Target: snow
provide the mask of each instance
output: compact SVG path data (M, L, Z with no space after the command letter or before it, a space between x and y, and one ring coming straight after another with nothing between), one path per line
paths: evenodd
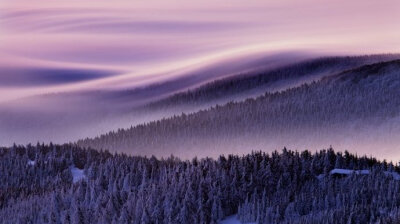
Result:
M233 216L229 216L225 218L225 219L218 223L221 224L256 224L254 223L242 223L238 220L236 215L231 215Z
M324 174L319 174L317 177L317 179L321 181L325 176Z
M85 170L77 168L73 166L70 168L73 178L73 183L75 183L81 180L86 178L86 174L85 176L84 171ZM32 166L34 166L36 163L36 161L32 160L28 160L27 165Z
M385 171L384 173L386 176L390 176L391 175L392 176L394 180L400 180L400 174L399 174L396 172Z
M355 174L360 175L358 174L365 175L369 175L371 171L367 170L360 170L342 169L334 169L330 171L330 175L336 174L347 175ZM394 180L400 180L400 174L396 172L386 171L382 172L387 176L392 176ZM321 179L325 177L323 176L325 175L321 174L316 177L320 180L323 180Z
M84 173L83 169L81 169L74 167L70 167L73 178L73 183L75 183L81 180L86 178L85 174Z
M370 171L368 170L358 170L342 169L334 169L330 171L331 176L332 175L335 174L350 175L354 173L356 174L369 175L370 173Z

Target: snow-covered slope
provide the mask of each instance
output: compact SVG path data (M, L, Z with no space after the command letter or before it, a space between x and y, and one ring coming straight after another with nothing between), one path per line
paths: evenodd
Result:
M93 137L110 131L164 118L185 113L194 112L233 100L238 101L262 95L267 91L271 92L283 90L316 80L322 77L353 68L362 65L396 58L400 58L400 55L381 55L350 57L330 57L305 60L310 55L292 54L279 54L262 57L250 57L245 60L220 62L183 72L179 75L166 79L157 79L144 83L138 82L136 87L125 89L99 89L95 91L81 91L66 93L53 93L0 104L0 145L11 145L15 142L22 143L49 141L60 143L77 140L83 137ZM151 106L141 107L145 104L151 102Z
M399 119L400 115L400 61L390 61L360 68L359 72L350 72L340 73L340 77L326 78L320 81L279 92L269 93L255 99L248 99L242 102L230 103L194 113L177 116L102 135L96 138L82 140L78 142L81 146L107 149L137 154L167 156L171 153L188 158L195 156L217 156L221 153L243 153L258 149L267 149L272 150L286 146L300 149L304 148L317 149L330 144L342 150L355 150L362 153L372 154L378 147L381 151L380 156L389 156L400 159L399 147L400 131ZM380 67L380 72L376 73L375 67Z

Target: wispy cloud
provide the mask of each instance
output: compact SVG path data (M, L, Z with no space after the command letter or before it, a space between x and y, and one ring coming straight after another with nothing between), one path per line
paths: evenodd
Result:
M12 64L15 77L11 78L10 71L0 71L4 83L14 82L18 79L24 80L16 83L31 83L31 86L40 85L44 92L51 91L53 85L81 83L96 79L104 79L101 85L96 83L96 87L109 86L121 80L120 75L133 77L160 74L205 64L211 60L224 61L241 55L245 57L252 53L247 49L252 49L253 53L273 51L299 49L321 50L348 53L379 53L400 51L400 19L398 15L400 8L400 2L396 0L388 0L383 3L377 0L367 1L358 0L348 1L322 2L318 0L290 1L259 1L255 0L243 1L188 1L174 0L158 1L154 0L144 1L62 1L39 0L34 2L27 0L0 2L0 64ZM41 76L36 71L16 72L26 67L26 61L40 61ZM105 76L94 75L107 73L108 67L120 67L125 73L115 73ZM59 71L86 71L83 73L65 73ZM53 70L50 64L58 63L57 70ZM71 78L56 77L68 74ZM92 67L89 71L81 67ZM20 59L12 62L13 58ZM47 75L49 71L54 75Z
M49 85L59 85L77 82L93 80L102 78L117 74L117 71L96 70L72 69L44 68L28 68L24 67L16 68L10 68L0 67L2 75L0 77L0 87L15 87L13 88L22 87L37 87Z

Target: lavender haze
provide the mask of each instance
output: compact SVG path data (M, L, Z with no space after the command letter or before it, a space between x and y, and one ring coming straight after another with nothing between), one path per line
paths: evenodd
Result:
M210 81L242 72L267 69L323 55L350 55L400 52L400 2L396 0L384 0L325 1L315 0L289 1L228 0L214 1L153 0L143 1L106 0L88 1L15 0L0 2L0 133L0 145L8 145L15 141L25 143L32 141L73 141L84 137L97 135L104 132L161 117L157 116L144 120L121 117L134 107L145 102L165 97L174 93L198 86ZM166 82L155 91L142 92L134 98L125 95L126 91L153 85ZM72 126L56 136L53 128L61 128L66 124ZM94 120L92 113L101 111L102 115ZM99 127L99 118L103 123Z
M33 82L29 88L21 84L9 69L26 69L32 66L47 70L55 66L68 71L80 69L111 70L120 70L113 76L124 75L133 78L132 85L138 76L143 76L190 67L202 63L248 54L255 51L262 52L301 49L312 49L322 51L336 51L342 53L382 53L399 51L400 42L400 19L399 15L400 4L397 0L379 1L347 1L323 2L314 0L296 1L200 1L190 2L173 0L161 1L78 1L55 1L43 0L35 1L19 0L0 3L0 62L2 80L9 78L9 88L2 87L1 99L15 98L15 94L27 94L54 91L52 81L45 86L41 81ZM118 87L120 83L109 78L100 85L94 81L104 77L89 72L84 79L57 80L58 89L69 90L75 86L70 83L87 83L83 86L79 85L78 89L87 88ZM40 91L35 88L35 84L40 84ZM59 86L64 80L66 85ZM54 75L62 76L62 72Z

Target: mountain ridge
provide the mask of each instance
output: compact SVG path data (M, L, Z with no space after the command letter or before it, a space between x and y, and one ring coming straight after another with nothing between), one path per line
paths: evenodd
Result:
M388 138L395 141L397 131L394 123L390 120L400 116L400 98L398 90L400 86L400 69L375 76L370 80L355 83L339 79L328 82L324 80L274 93L267 93L263 96L239 102L234 102L193 113L176 116L108 133L92 139L86 139L76 142L82 146L114 150L148 155L155 154L168 155L172 153L182 156L186 154L193 156L193 152L203 152L202 155L214 152L224 153L223 149L233 152L237 148L250 150L269 145L272 149L279 146L270 143L277 142L282 146L286 144L303 146L307 142L319 142L318 138L326 140L325 145L346 140L346 133L353 131L361 136L353 136L359 145L375 135L377 142L381 142ZM393 132L394 136L380 136L377 126L389 134ZM389 65L393 62L379 65L384 67Z

